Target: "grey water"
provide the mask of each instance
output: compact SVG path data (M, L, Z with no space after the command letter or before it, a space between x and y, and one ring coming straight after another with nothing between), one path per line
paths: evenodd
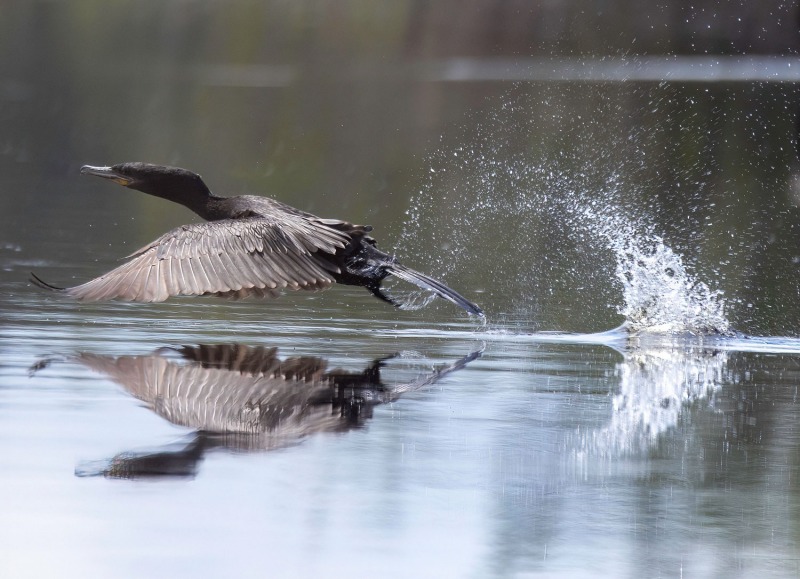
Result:
M0 78L0 573L4 577L598 577L791 577L800 575L800 273L796 56L586 56L591 45L566 56L506 57L478 47L471 35L442 48L435 9L377 12L284 3L119 3L102 8L81 2L11 2L4 10ZM419 307L399 311L350 286L262 302L183 298L159 304L76 304L38 290L26 281L31 270L54 284L74 284L100 274L161 233L196 218L179 206L78 175L80 166L130 160L162 162L195 169L220 194L262 193L323 216L373 224L378 242L411 266L442 279L486 310L486 321L397 284Z

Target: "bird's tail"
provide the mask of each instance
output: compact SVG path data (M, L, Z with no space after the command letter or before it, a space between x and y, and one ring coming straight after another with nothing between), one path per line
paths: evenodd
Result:
M389 273L403 280L416 285L421 288L428 290L466 310L469 314L484 317L484 314L480 307L465 298L455 291L438 281L428 276L397 263L393 263L385 268Z
M65 288L54 286L44 281L33 273L30 273L29 281L34 285L42 289L48 290L50 291L61 292L65 291Z

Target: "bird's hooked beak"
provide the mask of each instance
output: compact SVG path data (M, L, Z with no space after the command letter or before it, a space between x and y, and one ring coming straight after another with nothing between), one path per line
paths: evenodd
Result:
M112 167L100 167L85 165L80 170L81 174L86 174L100 177L111 180L123 186L128 186L133 183L133 179L114 171Z

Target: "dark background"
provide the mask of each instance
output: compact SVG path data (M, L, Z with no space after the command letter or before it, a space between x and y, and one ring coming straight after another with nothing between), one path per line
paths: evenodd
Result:
M578 330L603 329L619 322L619 289L613 278L613 256L576 238L554 209L544 219L520 210L518 200L580 192L647 221L705 282L725 294L735 326L750 333L793 333L800 324L796 262L800 257L796 192L798 102L796 84L778 75L773 82L718 79L709 69L709 81L636 81L574 80L568 70L580 66L591 77L603 66L647 69L667 56L680 70L695 71L696 57L724 56L715 70L754 56L773 55L798 68L798 8L795 2L413 2L90 2L4 2L0 7L0 207L4 244L15 249L13 259L63 267L78 279L101 272L112 261L189 218L184 209L80 178L79 166L139 160L182 166L199 172L217 193L265 193L318 214L374 224L378 240L421 269L445 276L451 285L482 292L481 301L490 313L531 320L539 327ZM518 72L557 80L511 82ZM512 170L518 178L498 178L497 165ZM451 73L466 64L467 75L455 81ZM66 250L79 244L86 254ZM542 176L552 168L559 179Z

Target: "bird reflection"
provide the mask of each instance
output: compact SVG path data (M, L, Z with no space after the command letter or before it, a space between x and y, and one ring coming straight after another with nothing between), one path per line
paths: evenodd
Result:
M358 427L371 417L375 405L395 400L404 393L424 387L461 368L481 355L482 349L476 350L451 364L430 369L403 383L386 385L382 379L381 370L388 360L400 356L396 354L377 359L360 372L329 369L327 359L313 356L279 357L277 348L231 344L162 348L149 355L115 357L84 353L71 359L92 370L106 375L171 423L191 428L196 432L187 440L149 453L122 453L109 461L81 466L75 473L82 476L100 475L123 478L170 476L193 477L206 451L220 447L238 450L267 450L286 446L316 432L339 432Z

